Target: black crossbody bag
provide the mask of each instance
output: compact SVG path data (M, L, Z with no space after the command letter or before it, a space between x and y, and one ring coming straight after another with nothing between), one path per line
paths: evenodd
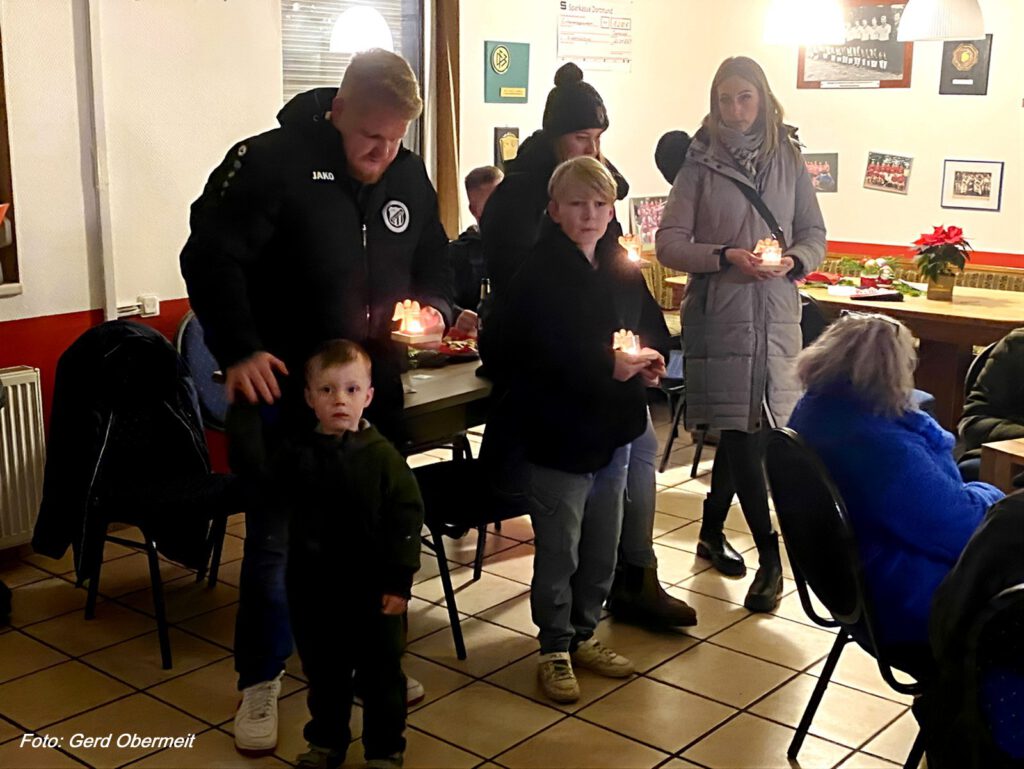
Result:
M747 199L754 207L770 228L772 237L777 241L783 252L786 250L787 246L782 229L758 192L752 186L748 185L733 177L726 175L740 190Z

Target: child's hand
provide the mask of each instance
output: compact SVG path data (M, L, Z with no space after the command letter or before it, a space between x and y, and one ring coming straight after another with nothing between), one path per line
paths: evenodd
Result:
M382 598L382 613L386 615L393 616L401 615L406 611L408 604L408 599L400 596L384 594Z
M620 350L614 350L615 363L613 371L613 378L618 381L623 382L627 381L644 369L650 362L650 358L641 358L635 355L629 354Z
M641 354L648 353L652 353L656 356L648 361L646 367L638 373L647 387L654 387L658 386L661 377L665 376L667 371L663 356L656 351L650 348L643 348Z

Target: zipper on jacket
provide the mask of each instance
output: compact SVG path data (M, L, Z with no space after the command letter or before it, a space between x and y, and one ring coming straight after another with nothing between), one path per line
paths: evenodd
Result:
M364 265L365 283L365 313L364 317L365 323L365 328L364 339L369 339L370 335L370 274L367 241L367 225L364 219L362 223L362 245Z

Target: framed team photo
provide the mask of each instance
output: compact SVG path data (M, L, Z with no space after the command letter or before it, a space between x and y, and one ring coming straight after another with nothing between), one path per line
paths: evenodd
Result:
M910 88L914 44L897 41L897 30L906 2L879 2L875 0L844 0L845 42L841 44L807 46L799 49L797 87L805 89L818 88Z
M659 226L664 208L667 201L667 196L651 196L649 197L636 197L630 199L630 219L632 233L638 235L643 246L654 246L656 232Z
M999 161L944 160L941 206L945 208L951 208L1000 211L1004 163Z
M816 193L834 193L838 191L838 153L803 153L804 162Z
M865 188L907 195L907 189L909 182L913 161L911 157L889 153L877 152L869 152L868 156L863 185Z

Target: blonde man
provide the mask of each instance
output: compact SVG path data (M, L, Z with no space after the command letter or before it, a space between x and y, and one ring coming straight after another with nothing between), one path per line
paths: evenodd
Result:
M410 122L422 113L422 101L415 75L402 57L379 49L355 55L338 89L317 89L296 96L279 112L279 128L237 143L214 172L191 211L191 234L181 256L182 272L209 346L227 376L229 439L233 465L254 491L247 512L247 539L241 577L235 656L243 698L235 720L235 747L248 752L272 751L277 741L277 700L284 663L293 650L284 585L286 557L285 515L260 492L261 463L249 450L261 437L271 452L284 438L312 427L302 397L302 364L325 339L348 338L362 345L372 356L375 396L367 416L393 441L401 439L401 352L390 341L390 319L396 300L418 299L426 327L451 322L450 279L445 253L446 236L438 218L436 195L419 157L400 146Z

